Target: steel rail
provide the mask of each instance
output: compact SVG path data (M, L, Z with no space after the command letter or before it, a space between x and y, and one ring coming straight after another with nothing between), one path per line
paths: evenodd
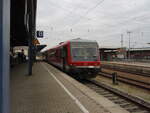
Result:
M119 96L119 97L123 98L128 101L132 102L136 105L132 107L134 108L130 108L132 109L128 108L124 108L127 110L131 112L132 111L132 112L137 110L137 111L140 110L146 111L145 110L147 111L143 113L149 113L150 109L150 103L142 99L131 95L127 93L121 91L117 89L113 88L109 86L99 82L95 80L91 80L89 79L85 81L89 82L90 84L94 84L94 85L104 89L105 90L110 92L114 94ZM122 108L122 106L126 106L128 103L123 103L119 102L121 103L118 102L118 103ZM113 99L109 99L112 100L114 99L110 96L112 94L105 93L108 94L104 97L110 97ZM105 92L104 90L104 92L103 95ZM126 104L126 105L122 105L125 104ZM133 109L133 111L131 110ZM137 109L134 109L135 108Z
M120 69L120 68L116 66L117 67L112 66L114 67L108 66L102 66L102 68L106 69L110 69L122 72L130 73L131 74L135 74L141 76L150 77L150 73L137 72L126 69L128 68L122 69Z
M127 83L128 84L133 85L137 87L144 88L142 89L150 90L150 86L149 88L150 84L142 81L136 80L130 78L124 77L117 75L117 80L121 82ZM108 78L112 78L112 74L103 72L101 72L98 74Z

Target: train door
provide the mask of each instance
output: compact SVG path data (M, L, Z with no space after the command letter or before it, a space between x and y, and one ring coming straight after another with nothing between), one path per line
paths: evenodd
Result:
M62 49L62 58L63 62L62 60L63 66L63 70L66 71L67 58L67 47L65 45Z

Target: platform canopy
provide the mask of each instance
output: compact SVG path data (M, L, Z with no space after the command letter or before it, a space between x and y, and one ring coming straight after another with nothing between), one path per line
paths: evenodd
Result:
M36 21L36 14L37 0L11 0L11 17L10 15L11 19L11 23L10 36L10 45L11 47L18 46L28 46L28 40L30 36L32 30L33 34L35 33Z
M37 52L39 52L47 46L48 45L37 45L37 50L36 48Z

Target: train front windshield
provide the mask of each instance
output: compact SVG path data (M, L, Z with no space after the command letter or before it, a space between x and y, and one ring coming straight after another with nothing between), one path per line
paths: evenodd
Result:
M97 43L93 42L94 43L86 42L75 42L71 43L71 52L72 60L75 61L97 61L98 59L98 47Z

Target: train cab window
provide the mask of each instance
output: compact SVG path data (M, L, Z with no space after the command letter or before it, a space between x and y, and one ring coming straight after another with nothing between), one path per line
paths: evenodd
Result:
M97 61L98 59L98 47L96 43L81 43L75 44L73 43L71 47L71 54L73 61Z

